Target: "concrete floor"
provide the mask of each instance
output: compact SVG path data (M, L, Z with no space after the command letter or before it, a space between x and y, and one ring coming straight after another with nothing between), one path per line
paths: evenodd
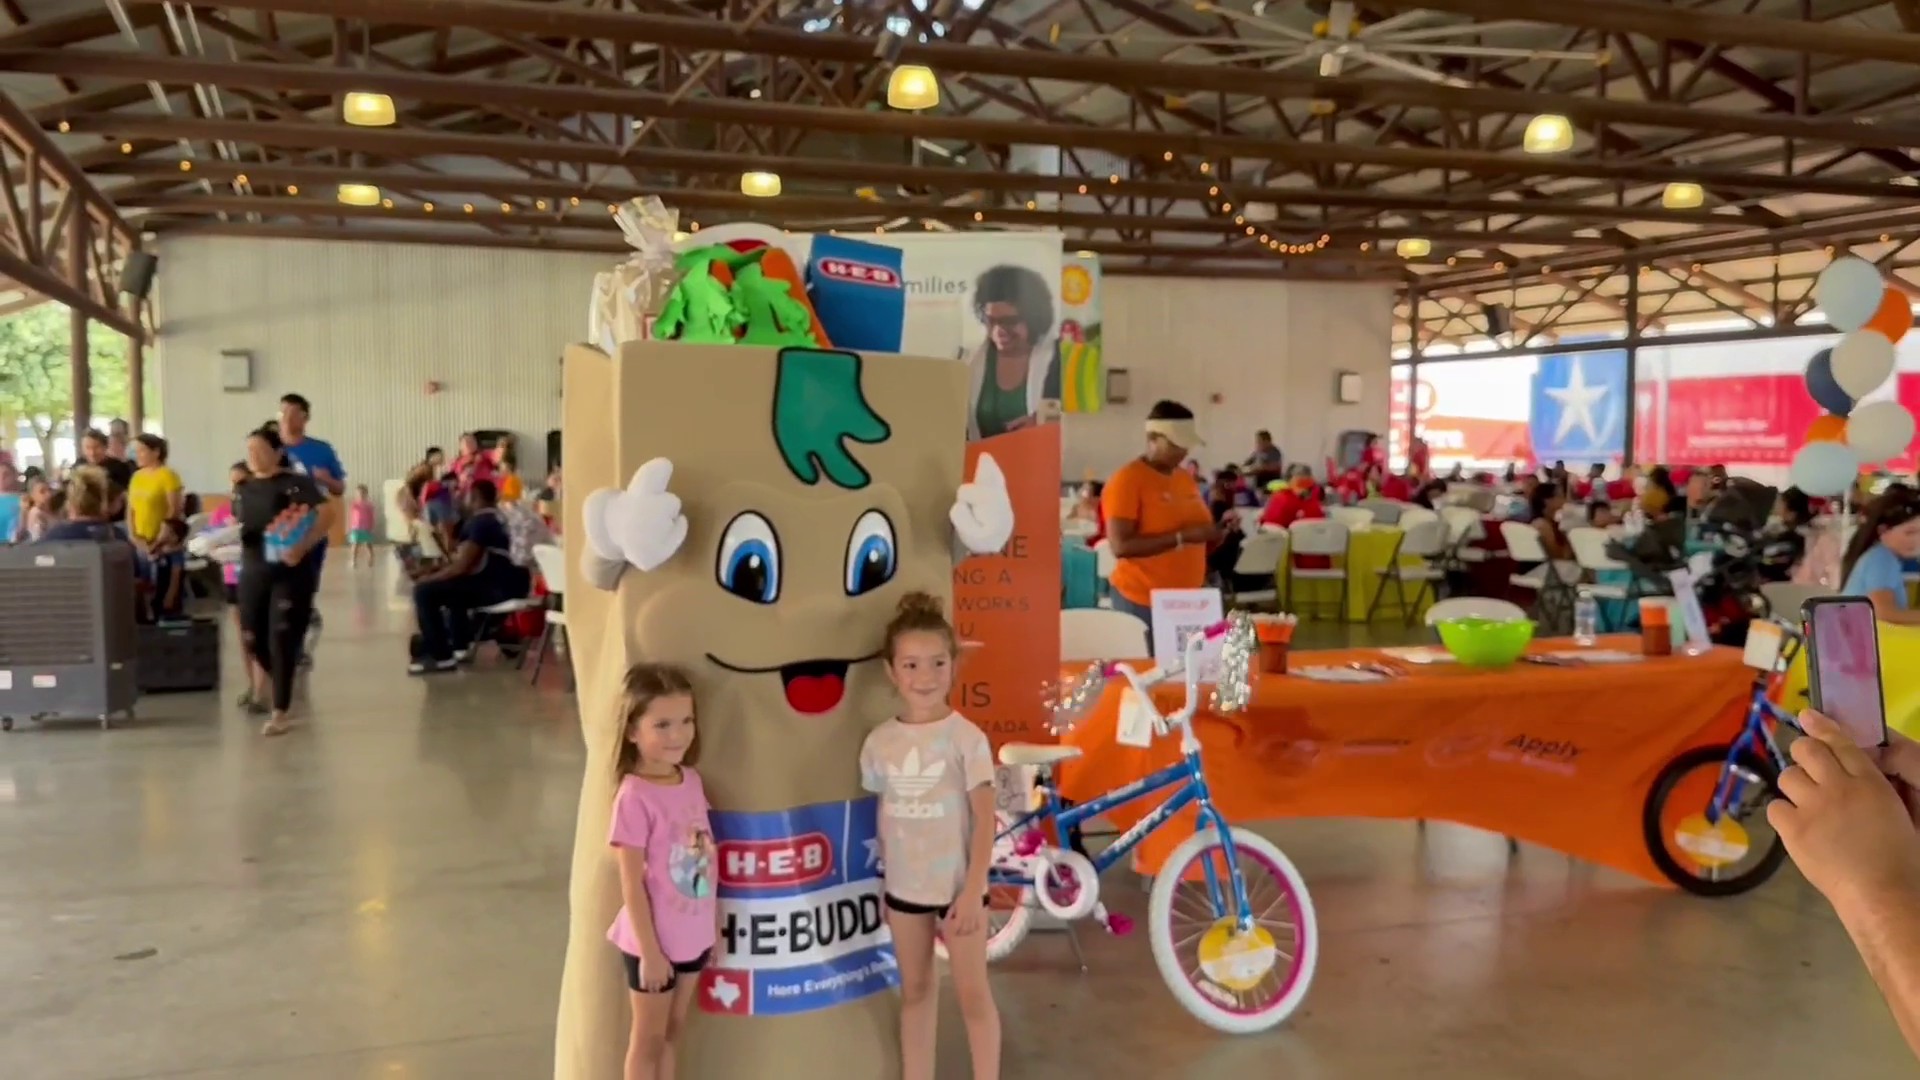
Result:
M508 669L413 681L401 673L407 619L386 609L383 574L332 567L324 603L330 627L311 686L310 720L288 738L263 741L222 694L149 698L135 727L104 733L84 724L0 736L0 1077L21 1080L454 1080L541 1080L551 1074L550 1042L566 915L565 882L582 756L570 700L555 684L531 690ZM1916 1069L1836 921L1790 869L1754 895L1716 903L1657 890L1532 847L1510 858L1502 839L1452 826L1333 821L1267 827L1310 882L1324 933L1319 977L1302 1011L1280 1032L1240 1040L1214 1035L1187 1018L1159 983L1144 939L1087 938L1091 974L1078 974L1062 937L1034 936L996 974L1012 1078L1278 1076L1296 1080L1679 1078L1911 1077ZM943 1017L942 1076L968 1076L957 1012ZM1119 906L1141 916L1145 896L1116 878Z

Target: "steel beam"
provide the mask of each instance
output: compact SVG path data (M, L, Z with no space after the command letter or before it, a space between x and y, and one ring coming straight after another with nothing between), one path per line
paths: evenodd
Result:
M1442 85L1408 80L1320 78L1217 64L1183 64L1080 53L907 42L899 62L924 63L941 72L1104 84L1125 91L1153 89L1184 93L1201 91L1305 100L1328 100L1344 106L1391 105L1486 113L1561 112L1576 120L1836 140L1852 145L1905 146L1920 140L1881 141L1887 134L1820 119L1692 109L1674 104ZM763 25L748 27L719 20L507 0L235 0L225 6L430 27L464 27L499 33L598 39L728 53L756 53L869 66L875 64L871 37ZM1887 41L1903 37L1813 24L1738 17L1734 23L1776 23L1819 38L1846 40L1883 55L1858 57L1920 62L1920 42ZM1571 8L1587 13L1594 4L1565 5L1557 1L1536 6L1554 10L1546 22L1583 26ZM1451 0L1458 3L1530 4L1535 0ZM1605 1L1598 6L1680 12ZM1731 39L1680 34L1667 35L1709 42ZM1423 7L1414 0L1400 0L1389 7Z

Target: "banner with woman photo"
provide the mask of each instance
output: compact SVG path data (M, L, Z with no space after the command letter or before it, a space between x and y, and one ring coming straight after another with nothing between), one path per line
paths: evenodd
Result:
M1084 271L1072 280L1086 287L1069 290L1058 232L963 233L899 232L822 237L782 231L750 222L708 227L676 244L680 249L717 244L778 247L798 267L807 267L808 288L821 323L837 344L963 361L969 369L968 476L979 453L991 453L1005 474L1016 513L1016 534L1002 554L970 560L954 582L954 620L963 637L982 643L963 657L955 703L988 733L994 744L1046 738L1041 685L1059 674L1060 534L1062 371L1066 339L1084 335L1094 288ZM898 341L839 339L875 331L859 317L897 304L905 308ZM1079 319L1066 318L1069 291ZM1091 316L1097 345L1098 315Z

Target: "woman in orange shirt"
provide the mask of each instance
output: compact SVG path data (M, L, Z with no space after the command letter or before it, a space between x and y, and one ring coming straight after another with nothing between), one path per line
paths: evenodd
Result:
M1192 476L1180 467L1190 452L1203 446L1191 410L1175 401L1160 401L1148 412L1145 453L1116 471L1103 488L1102 501L1110 547L1117 563L1110 580L1113 609L1135 615L1151 626L1151 593L1157 589L1191 589L1205 586L1208 547L1223 535Z

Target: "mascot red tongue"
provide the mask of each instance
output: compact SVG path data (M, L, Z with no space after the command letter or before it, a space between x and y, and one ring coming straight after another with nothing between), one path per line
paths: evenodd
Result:
M878 656L884 627L906 591L949 595L956 550L998 551L1014 528L1003 476L987 455L963 484L968 376L961 362L816 349L643 342L624 343L615 357L577 346L565 358L566 543L569 562L592 586L569 590L568 622L588 754L573 866L570 934L556 1042L556 1080L619 1080L631 1021L620 957L603 939L621 899L607 838L620 730L617 701L627 667L640 660L679 662L696 678L697 765L712 803L722 930L679 1057L681 1080L887 1080L898 1075L896 971L880 910L879 868L864 842L874 835L875 807L859 783L858 755L866 734L897 707Z

